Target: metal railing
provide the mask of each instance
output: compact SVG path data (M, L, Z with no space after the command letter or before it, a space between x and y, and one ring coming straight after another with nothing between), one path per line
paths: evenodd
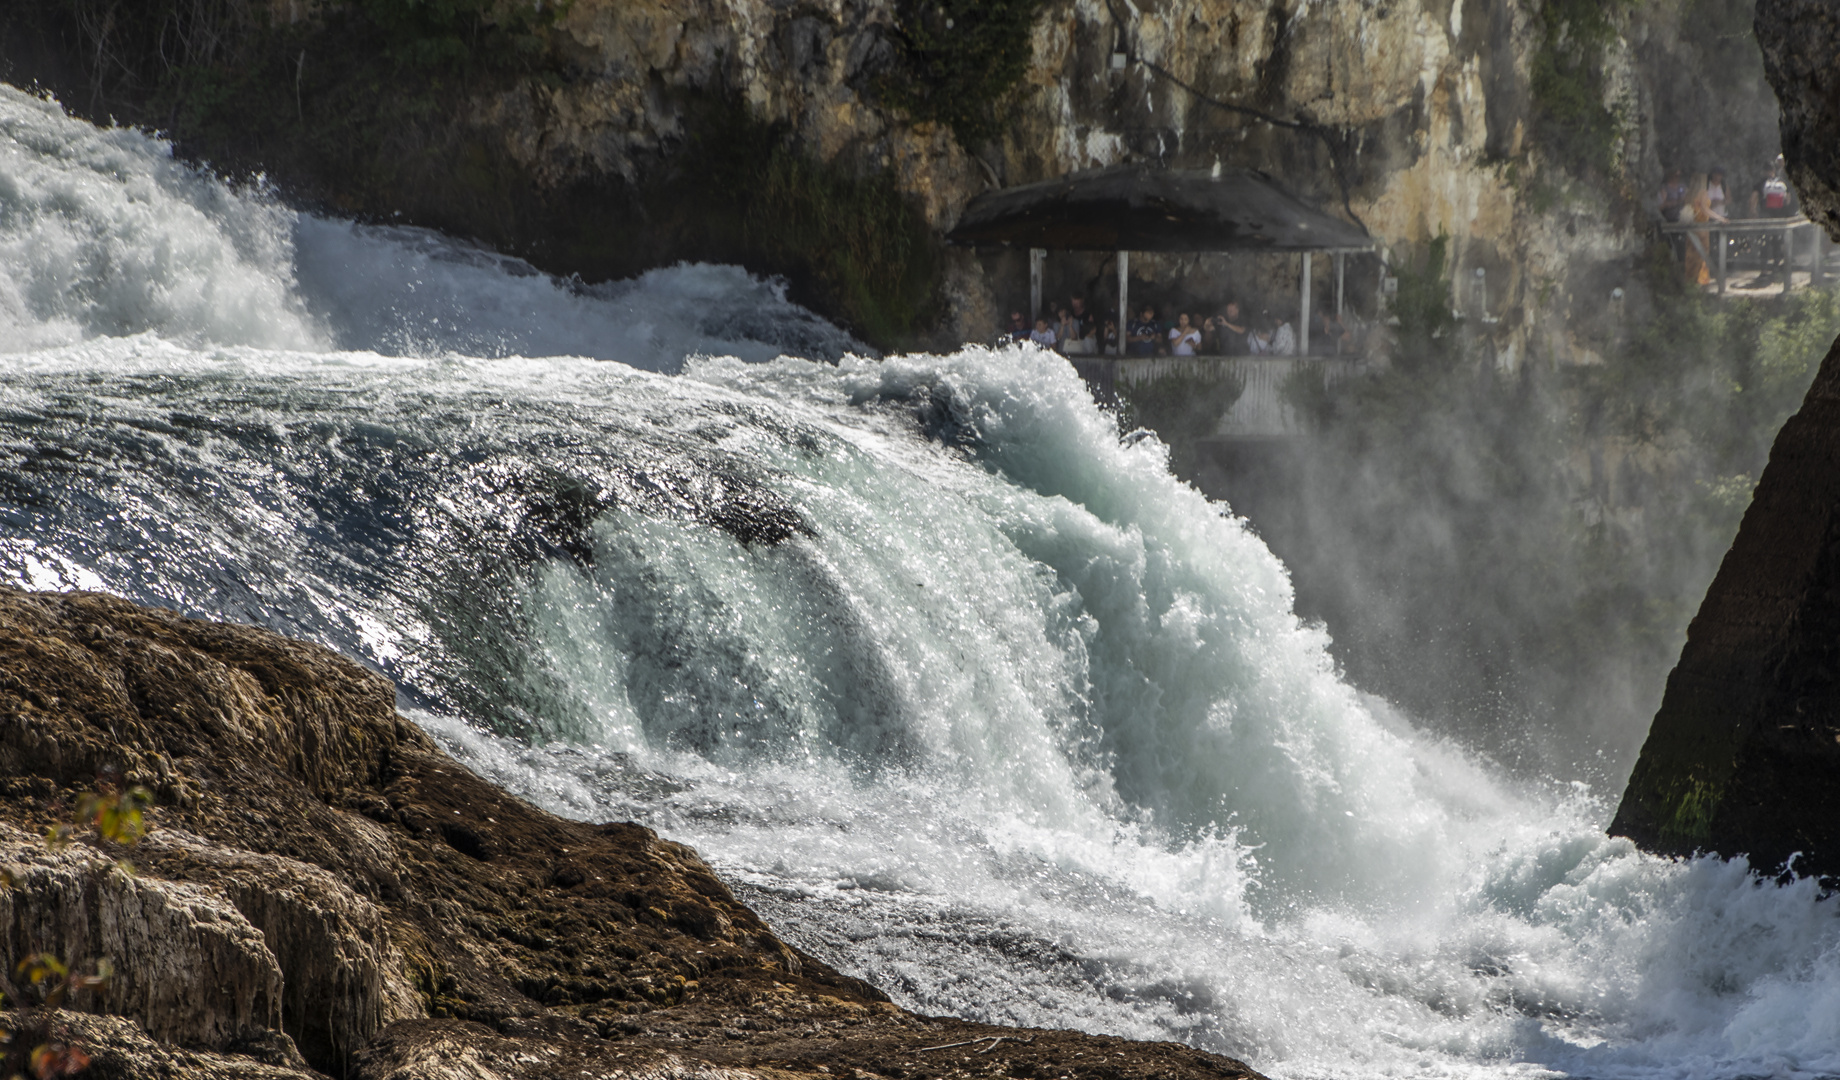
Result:
M1828 246L1826 231L1801 214L1789 218L1735 219L1725 222L1663 222L1660 227L1664 234L1683 235L1711 270L1720 296L1726 295L1729 275L1728 257L1732 238L1753 235L1769 237L1773 234L1780 238L1785 292L1792 288L1797 256L1797 237L1804 231L1814 234L1810 246L1810 286L1819 286L1825 283Z

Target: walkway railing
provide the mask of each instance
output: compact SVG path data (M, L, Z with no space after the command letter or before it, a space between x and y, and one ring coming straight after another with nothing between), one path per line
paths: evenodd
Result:
M1363 360L1358 357L1322 357L1278 358L1241 356L1237 357L1175 357L1114 359L1116 380L1132 385L1168 377L1205 379L1229 375L1241 380L1245 389L1217 425L1215 435L1227 438L1258 438L1301 435L1306 431L1282 393L1287 380L1300 371L1315 369L1330 385L1354 374Z
M1781 242L1785 292L1791 288L1796 267L1798 236L1804 232L1813 232L1810 248L1810 286L1824 285L1826 273L1827 239L1826 230L1799 214L1789 218L1737 219L1726 222L1663 222L1660 229L1666 234L1683 234L1712 271L1719 296L1727 292L1729 239L1740 236L1760 236ZM1767 257L1762 265L1771 265Z

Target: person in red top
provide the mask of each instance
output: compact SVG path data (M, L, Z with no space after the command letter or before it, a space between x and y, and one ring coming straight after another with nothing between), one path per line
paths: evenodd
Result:
M1795 196L1784 175L1783 157L1779 153L1769 165L1763 177L1751 192L1749 199L1750 215L1754 218L1785 218L1793 216L1797 211ZM1788 237L1765 236L1764 240L1765 270L1752 282L1752 287L1769 284L1777 280L1777 271L1787 272Z
M1783 168L1783 157L1779 154L1770 164L1766 173L1750 194L1750 209L1752 217L1790 217L1796 212L1794 193L1786 181Z

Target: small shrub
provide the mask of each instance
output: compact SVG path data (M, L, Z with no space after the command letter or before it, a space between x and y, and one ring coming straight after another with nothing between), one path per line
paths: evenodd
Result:
M973 148L1001 131L1001 109L1025 72L1031 56L1033 27L1046 0L900 0L895 10L899 61L876 84L885 100L917 119L948 124L961 144Z
M1530 86L1534 104L1534 133L1561 163L1574 170L1609 177L1617 171L1616 148L1624 127L1621 118L1604 104L1603 56L1617 34L1615 19L1629 0L1544 0L1537 15L1541 41L1529 61Z
M741 262L756 271L786 275L805 294L801 299L839 321L867 341L888 349L909 342L935 311L936 246L923 216L888 172L858 175L843 164L820 161L798 143L789 126L761 121L736 102L708 103L687 124L694 134L675 163L673 181L654 190L647 199L659 216L675 218L688 247L717 260Z

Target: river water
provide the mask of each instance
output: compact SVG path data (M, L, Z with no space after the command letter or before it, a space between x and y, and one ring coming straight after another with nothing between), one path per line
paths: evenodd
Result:
M1739 860L1657 860L1602 834L1617 794L1492 769L1337 678L1323 631L1293 617L1288 572L1227 508L1172 480L1155 439L1121 439L1064 361L1028 349L866 359L862 346L735 267L681 266L589 289L430 233L315 218L182 167L157 140L71 120L55 105L0 86L0 579L38 588L86 588L321 641L393 677L405 712L487 777L565 816L638 820L697 847L783 935L923 1012L1185 1042L1241 1057L1277 1077L1796 1077L1840 1074L1840 919L1810 881L1762 882Z

